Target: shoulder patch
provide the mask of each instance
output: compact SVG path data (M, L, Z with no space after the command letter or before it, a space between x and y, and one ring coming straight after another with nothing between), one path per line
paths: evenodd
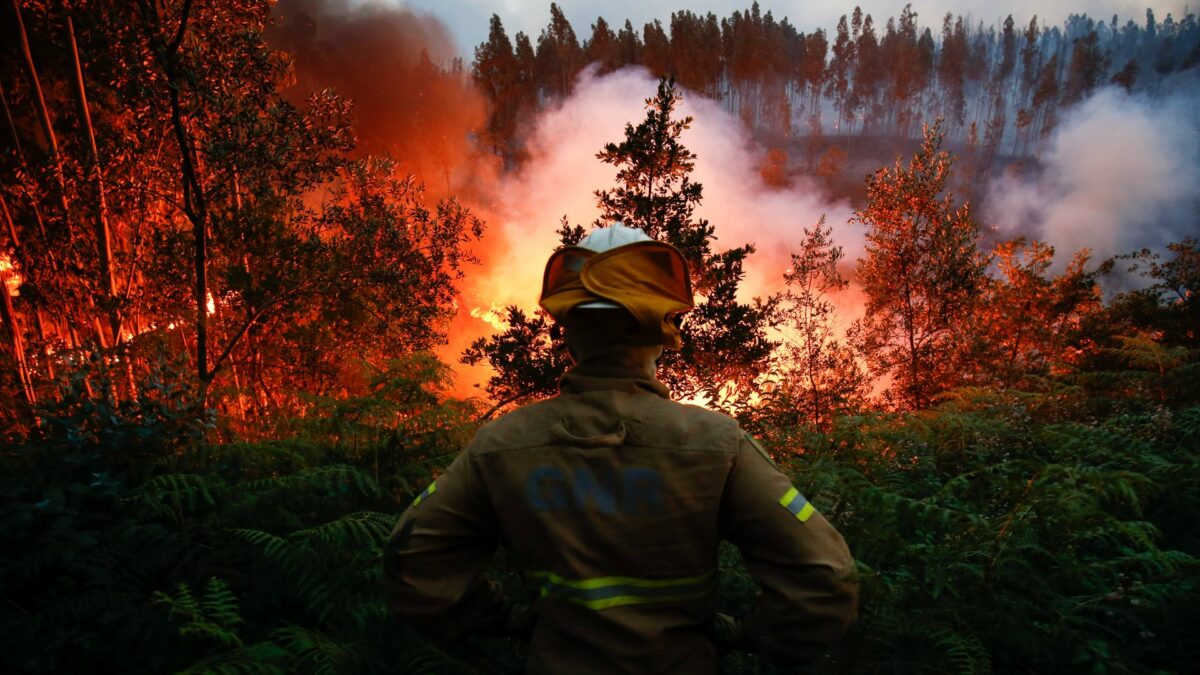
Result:
M750 434L744 431L743 435L745 439L754 447L756 451L770 463L774 467L778 469L778 467L772 458L762 445Z

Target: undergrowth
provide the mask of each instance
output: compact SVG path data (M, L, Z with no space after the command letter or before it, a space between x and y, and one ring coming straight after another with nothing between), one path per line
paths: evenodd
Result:
M212 417L166 376L146 382L136 400L116 406L87 391L82 377L66 377L59 402L42 410L38 434L1 450L0 666L5 672L240 673L516 673L522 670L524 644L474 639L448 650L424 641L388 618L379 594L381 548L401 510L460 450L473 432L472 410L407 382L380 389L374 400L339 401L315 419L294 421L294 439L235 443L206 443ZM768 429L763 439L804 492L845 535L858 561L862 587L860 617L848 637L812 669L828 673L1113 673L1184 672L1200 655L1191 631L1197 622L1199 543L1193 522L1200 511L1200 407L1192 394L1173 398L1113 397L1122 374L1096 381L1060 381L1038 393L972 389L956 390L932 410L914 414L865 414L842 417L825 433L803 428ZM721 549L721 608L743 612L757 593L735 549ZM736 652L722 660L727 673L788 673L795 669ZM514 568L502 553L490 573L507 588L520 592Z

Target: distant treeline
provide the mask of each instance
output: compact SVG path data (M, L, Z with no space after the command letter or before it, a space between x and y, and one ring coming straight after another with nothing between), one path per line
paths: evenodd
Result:
M476 47L471 74L494 106L485 136L498 154L519 156L522 115L568 96L580 70L593 63L601 74L634 64L648 68L655 76L672 75L686 88L721 101L754 129L772 135L827 134L876 134L917 136L921 122L941 115L947 122L948 139L983 145L987 159L1000 152L1023 154L1053 129L1063 109L1077 104L1107 84L1156 96L1172 75L1195 68L1200 61L1200 29L1194 12L1178 21L1170 14L1160 22L1148 8L1143 22L1094 19L1085 14L1071 14L1060 27L1035 16L1022 23L1009 14L1000 26L971 25L969 16L924 17L935 24L922 26L910 5L881 23L857 7L850 16L843 15L831 35L821 28L807 34L754 3L748 11L735 11L727 18L684 10L672 13L666 26L657 19L637 29L628 19L616 31L601 17L582 41L557 4L551 4L549 23L535 40L520 31L510 40L499 15L492 16L488 40Z

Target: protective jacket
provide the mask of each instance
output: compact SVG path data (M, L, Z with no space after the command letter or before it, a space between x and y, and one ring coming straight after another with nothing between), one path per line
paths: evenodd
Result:
M727 540L739 547L748 570L762 590L756 604L742 622L737 647L787 663L806 662L843 633L856 614L857 592L853 561L841 536L805 499L733 419L702 408L673 402L662 384L639 368L583 363L563 377L560 396L516 410L482 427L466 450L403 514L385 552L385 588L389 607L397 617L429 635L451 640L473 631L500 632L511 607L482 574L497 546L507 548L537 595L527 673L716 673L718 665L714 634L718 541Z

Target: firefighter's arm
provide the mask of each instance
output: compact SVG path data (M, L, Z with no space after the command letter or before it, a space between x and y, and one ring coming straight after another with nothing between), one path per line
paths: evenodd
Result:
M741 442L726 488L722 512L722 537L738 546L748 570L761 589L761 595L741 624L740 647L776 660L801 663L815 658L844 633L857 614L858 586L853 559L842 537L776 467L756 441L747 435Z
M442 642L454 641L471 632L497 635L503 633L511 608L496 587L482 575L497 546L494 520L478 470L468 451L463 452L442 475L419 495L401 517L384 551L384 594L391 613L426 637Z

